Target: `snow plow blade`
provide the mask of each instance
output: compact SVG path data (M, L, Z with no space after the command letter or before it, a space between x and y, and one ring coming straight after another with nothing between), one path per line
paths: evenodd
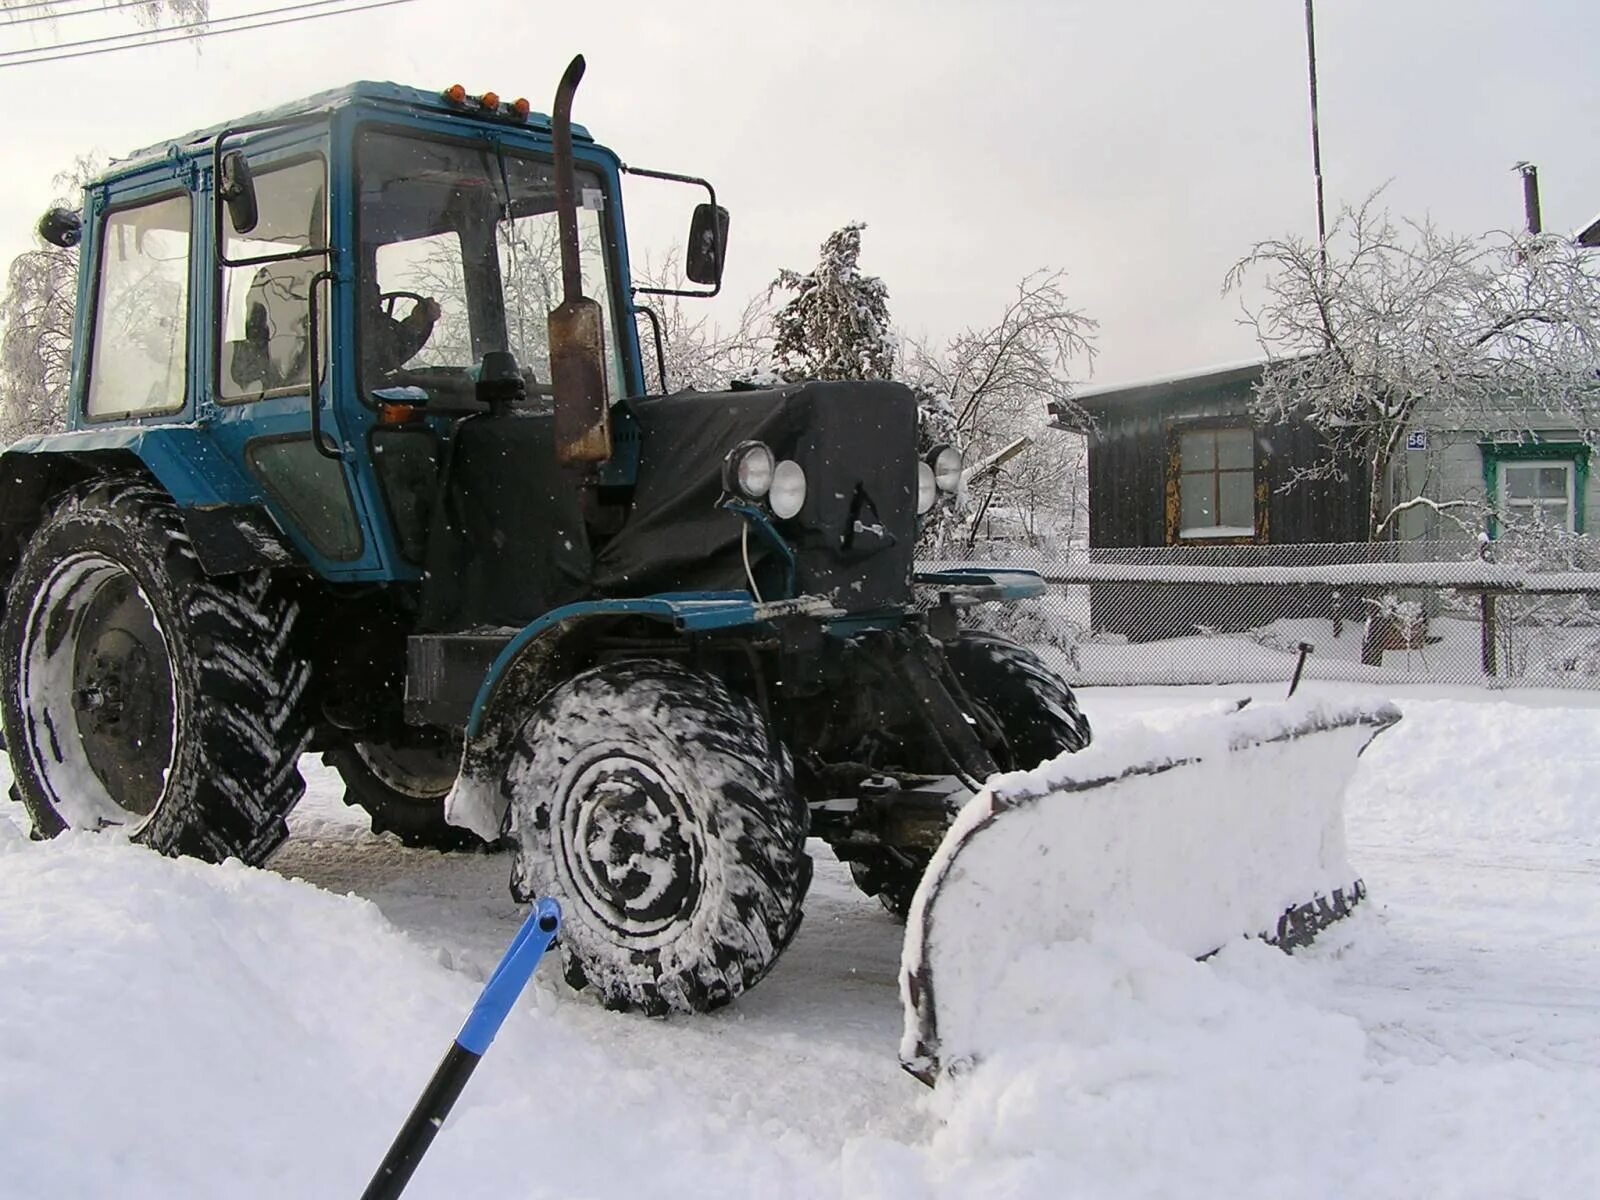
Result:
M1346 858L1343 795L1366 744L1400 717L1390 705L1297 700L1202 715L1165 728L1141 724L1030 771L996 777L964 807L929 864L908 915L900 982L905 1018L900 1061L927 1084L975 1064L1005 1027L1005 979L1051 947L1087 937L1095 927L1138 926L1160 942L1194 958L1204 958L1238 936L1255 936L1292 950L1347 913L1366 893Z

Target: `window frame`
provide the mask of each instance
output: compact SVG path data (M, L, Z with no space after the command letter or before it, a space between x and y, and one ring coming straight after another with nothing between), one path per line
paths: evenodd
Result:
M191 346L195 308L194 284L196 221L194 192L181 186L142 194L106 205L96 216L97 223L93 277L90 286L91 307L87 327L87 347L83 361L83 379L79 396L79 412L84 424L104 424L167 417L183 412L194 397ZM90 412L100 326L102 318L102 290L107 254L107 232L110 221L119 214L178 199L187 199L189 206L188 248L184 277L184 325L182 335L184 370L184 388L178 404L157 409L127 410L97 414Z
M1265 498L1264 460L1259 437L1253 423L1246 418L1223 416L1169 422L1167 430L1167 452L1165 490L1165 540L1167 545L1192 545L1205 546L1262 544L1269 540L1269 510ZM1209 472L1184 472L1182 460L1183 436L1199 433L1217 433L1238 430L1248 434L1251 448L1250 487L1253 532L1249 534L1183 535L1182 490L1184 475L1211 474L1219 517L1221 516L1220 477L1224 469L1214 466ZM1225 473L1243 474L1244 468L1228 468Z
M1502 531L1502 515L1507 512L1508 502L1505 496L1503 469L1507 466L1563 466L1567 468L1569 491L1569 520L1566 530L1576 534L1585 533L1585 499L1590 466L1591 446L1581 441L1515 441L1514 442L1484 441L1479 443L1488 505L1488 534L1491 539L1499 537Z
M623 269L625 261L619 187L615 186L611 170L583 154L581 144L574 156L574 170L596 175L604 198L600 221L612 320L610 327L616 346L608 348L616 359L621 392L608 398L612 409L625 400L647 394L641 357L636 381L633 377L634 362L623 334L624 322L636 320L632 307L631 275ZM552 147L503 136L499 130L450 130L404 125L378 117L357 121L349 132L350 174L353 202L351 214L353 247L363 246L360 198L364 173L360 139L369 132L466 148L480 148L500 139L507 151L553 164L554 156ZM358 402L374 412L380 405L360 386L361 335L358 327L353 340ZM353 277L359 290L361 263L355 263Z
M318 323L320 336L324 344L318 351L319 379L301 384L287 385L238 396L228 396L223 389L225 273L230 270L247 270L251 267L227 267L220 261L213 261L212 363L210 383L213 395L219 405L232 407L275 398L320 395L327 381L332 344L330 304L324 304L324 316ZM258 178L275 170L288 169L319 158L322 164L324 219L324 230L329 229L332 216L330 200L331 176L329 155L320 146L307 150L295 150L281 159L251 160L252 173ZM218 230L224 250L231 230L225 228ZM254 264L256 271L274 263ZM313 291L323 288L326 284L313 284Z

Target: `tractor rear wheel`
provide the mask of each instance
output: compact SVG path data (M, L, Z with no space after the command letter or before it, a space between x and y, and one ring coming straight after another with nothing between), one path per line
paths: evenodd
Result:
M770 734L761 710L714 678L660 658L607 663L579 674L547 695L518 732L503 785L510 804L514 894L521 900L550 895L562 903L565 917L559 943L569 983L594 988L608 1008L658 1014L716 1009L755 984L771 969L799 926L812 864L805 850L807 811L796 787L789 751Z
M345 784L345 802L366 810L374 833L392 833L407 847L449 851L486 848L486 843L470 830L447 823L443 804L457 777L461 755L460 743L442 739L437 745L394 745L378 742L359 742L340 745L323 752L323 762L337 770Z
M1069 686L1033 651L1000 635L967 630L945 648L946 657L972 704L983 711L973 714L980 728L999 734L990 748L1001 770L1029 769L1066 751L1076 752L1089 744L1092 732ZM859 851L850 863L852 880L863 893L877 897L887 911L903 921L930 857L926 850L885 848L877 852Z
M135 840L165 853L260 863L287 835L284 818L305 789L296 763L309 735L305 696L310 667L294 648L298 606L276 590L266 572L209 579L201 569L176 509L164 492L142 481L110 478L67 492L19 556L0 626L0 709L17 792L39 837L74 828L121 827Z

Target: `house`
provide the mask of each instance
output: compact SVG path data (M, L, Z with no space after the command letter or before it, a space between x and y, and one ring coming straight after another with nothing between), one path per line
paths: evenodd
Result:
M1175 561L1196 565L1244 565L1261 562L1260 552L1246 548L1284 543L1341 543L1367 540L1367 485L1359 464L1351 464L1344 480L1304 481L1288 488L1296 467L1309 467L1325 458L1325 442L1305 423L1263 425L1252 420L1249 404L1264 365L1258 361L1130 385L1086 390L1074 397L1091 418L1088 440L1089 540L1092 558L1127 562L1130 547L1184 547ZM1140 640L1193 634L1197 629L1249 629L1283 616L1328 616L1334 604L1329 589L1223 589L1200 585L1144 585L1116 583L1091 588L1091 621L1096 629ZM1064 406L1054 412L1058 425L1071 422Z
M1326 442L1305 422L1263 424L1252 419L1249 402L1265 365L1258 361L1131 385L1087 390L1076 397L1093 422L1088 437L1089 541L1093 557L1125 560L1127 548L1182 547L1166 561L1213 565L1244 565L1266 561L1260 551L1239 549L1266 545L1364 543L1370 540L1368 473L1359 461L1345 464L1344 478L1293 482L1295 471L1326 460ZM1393 504L1419 496L1432 501L1398 513L1391 536L1402 556L1408 548L1426 557L1425 543L1498 536L1509 518L1584 534L1600 516L1600 481L1591 470L1591 447L1571 420L1510 399L1493 418L1495 428L1462 428L1422 409L1390 471L1387 491ZM1231 595L1236 589L1113 584L1097 586L1091 594L1094 627L1140 640L1192 633L1197 629L1250 629L1282 616L1329 616L1334 600L1328 589L1262 590L1267 594ZM1305 564L1348 560L1350 551L1307 550L1293 559ZM1055 413L1058 424L1068 420L1064 406Z
M1348 479L1306 482L1287 488L1296 467L1309 467L1325 458L1325 445L1314 429L1302 423L1262 425L1252 421L1249 404L1264 364L1258 361L1142 383L1081 391L1075 399L1091 416L1089 439L1090 546L1095 547L1187 546L1366 541L1367 486L1358 464L1351 464Z

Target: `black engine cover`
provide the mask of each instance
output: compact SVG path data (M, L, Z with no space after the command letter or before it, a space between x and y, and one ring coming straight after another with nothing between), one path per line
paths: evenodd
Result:
M722 462L729 450L746 439L766 442L779 460L793 459L804 469L808 483L806 503L795 517L775 525L797 552L799 592L831 596L842 609L862 611L904 604L909 596L916 527L916 405L913 393L903 385L878 381L810 382L781 388L712 393L689 392L629 402L643 436L639 477L627 523L595 557L594 583L603 595L622 596L664 591L741 589L747 586L739 547L744 518L720 507ZM777 556L753 533L748 544L761 581L778 579Z

